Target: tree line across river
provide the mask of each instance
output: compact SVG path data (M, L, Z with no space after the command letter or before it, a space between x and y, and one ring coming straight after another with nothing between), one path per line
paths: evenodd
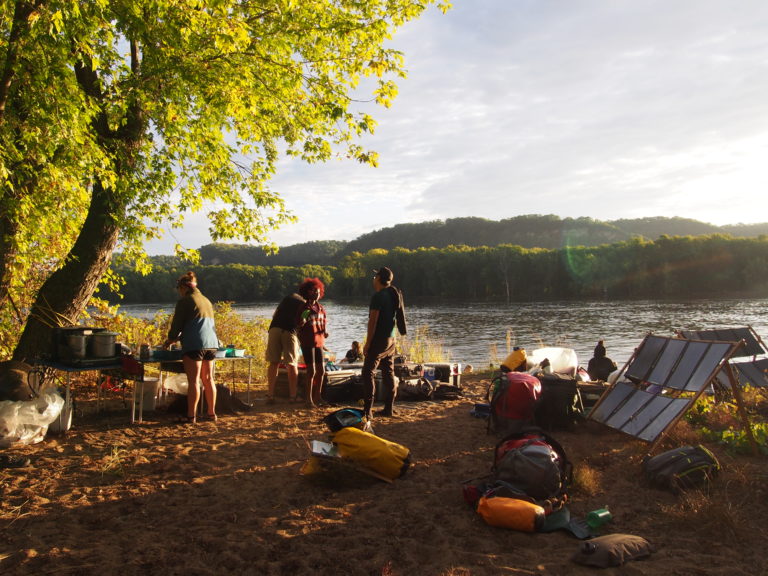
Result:
M202 263L196 266L171 257L154 257L154 270L146 277L127 268L116 268L126 283L120 288L122 299L113 291L102 291L99 295L112 302L141 303L173 301L175 281L186 269L193 268L200 278L200 288L213 301L249 302L263 300L278 300L291 291L306 277L319 277L326 286L326 297L336 300L365 300L371 295L372 269L387 265L395 271L395 283L410 300L457 300L522 301L605 298L616 299L657 299L702 297L765 296L768 292L768 236L740 238L717 234L706 236L663 236L653 241L640 238L597 246L570 246L553 249L531 248L508 244L489 246L450 245L445 247L376 249L344 255L333 265L306 264L294 266Z

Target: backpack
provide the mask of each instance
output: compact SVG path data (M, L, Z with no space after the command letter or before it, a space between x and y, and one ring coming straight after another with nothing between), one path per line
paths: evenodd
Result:
M433 392L432 399L437 400L455 400L463 397L463 392L461 388L457 386L449 384L438 383Z
M643 470L646 478L651 485L658 488L669 490L675 493L688 489L705 487L719 473L720 465L713 453L703 446L696 446L684 446L664 452L653 457L646 457L643 461Z
M342 408L326 415L322 420L331 432L337 432L343 428L350 427L363 428L364 413L362 410L351 408Z
M240 412L245 412L250 411L254 405L243 402L240 398L239 399L230 388L225 385L220 384L216 384L217 393L216 402L216 412L234 414Z
M489 392L491 409L488 424L488 433L508 434L521 431L535 423L535 406L541 394L541 384L538 378L524 372L507 372L499 375L492 381L492 388Z
M398 385L397 392L397 399L405 401L424 401L432 399L435 388L431 381L424 378L416 378L418 379L401 380Z
M583 415L576 379L555 373L539 375L538 377L541 383L541 393L540 398L535 408L535 418L537 425L546 430L571 428Z
M406 335L407 331L407 325L405 315L403 296L401 291L394 286L390 286L388 290L393 299L395 308L395 318L398 331L401 335Z
M473 506L477 506L481 498L510 498L524 500L538 505L545 509L547 514L560 509L566 503L568 486L572 481L572 466L562 446L553 438L538 428L531 428L523 432L511 434L497 443L494 450L494 459L491 475L465 482L462 489L465 501Z
M496 493L509 491L509 496L516 494L539 501L563 498L572 479L572 467L561 445L552 437L537 429L527 431L512 434L502 439L495 447L492 474L494 482L497 486Z

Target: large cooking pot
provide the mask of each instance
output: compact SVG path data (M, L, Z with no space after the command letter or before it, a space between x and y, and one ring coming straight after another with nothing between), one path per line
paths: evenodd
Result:
M89 337L90 343L91 356L97 358L107 358L115 356L117 333L105 331L98 332L95 332Z
M75 333L71 334L66 334L65 339L68 347L71 353L74 358L84 358L86 355L86 349L87 341L86 334L82 333Z

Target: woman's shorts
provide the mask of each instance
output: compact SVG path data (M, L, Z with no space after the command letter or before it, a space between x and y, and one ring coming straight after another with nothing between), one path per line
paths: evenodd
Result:
M202 350L193 350L184 352L184 356L197 361L211 361L215 359L216 350L210 349L204 349Z

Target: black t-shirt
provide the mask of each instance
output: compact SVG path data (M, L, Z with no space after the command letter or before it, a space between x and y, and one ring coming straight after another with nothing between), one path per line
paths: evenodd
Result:
M293 293L282 300L275 311L270 325L270 329L275 327L294 332L296 332L298 326L299 312L306 301L299 294Z

